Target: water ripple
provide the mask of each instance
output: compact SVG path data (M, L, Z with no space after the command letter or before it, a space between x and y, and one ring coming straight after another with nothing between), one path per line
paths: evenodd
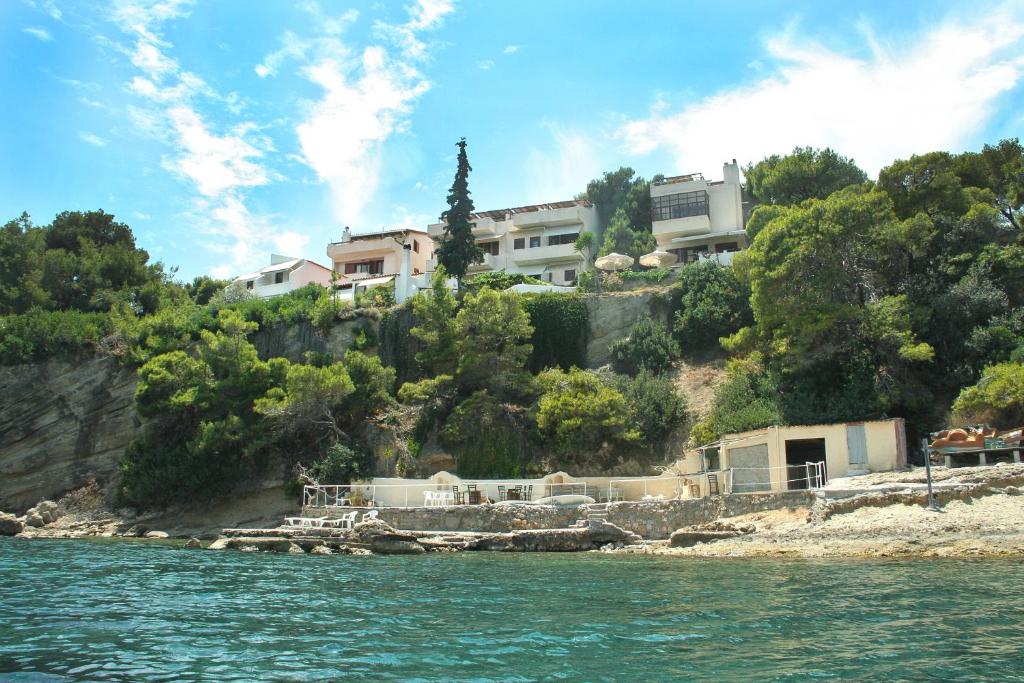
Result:
M746 561L582 555L465 554L382 558L287 556L182 551L164 543L0 540L0 679L16 681L324 680L331 679L430 681L647 680L706 677L775 679L1024 680L1024 595L1014 588L1024 579L1021 563L991 560L868 561Z

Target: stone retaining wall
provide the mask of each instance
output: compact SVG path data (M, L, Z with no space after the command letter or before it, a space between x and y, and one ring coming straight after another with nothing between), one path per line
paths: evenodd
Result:
M717 519L766 510L808 507L814 502L814 494L806 490L780 493L734 494L713 498L692 499L646 502L618 502L607 505L607 521L648 540L667 539L675 530L688 526L706 523ZM570 527L578 520L586 518L590 506L567 507L516 505L465 505L444 507L377 508L381 520L398 529L413 531L461 531L499 533L522 529L553 529ZM338 517L350 511L366 512L364 508L305 508L302 515ZM593 507L603 511L604 505Z

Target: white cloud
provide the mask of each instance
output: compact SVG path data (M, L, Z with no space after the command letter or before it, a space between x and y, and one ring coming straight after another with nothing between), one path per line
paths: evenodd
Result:
M378 22L375 26L378 32L396 43L407 58L416 59L424 57L426 53L426 45L417 34L421 32L435 29L443 23L444 17L454 11L454 2L450 0L417 0L414 4L406 8L410 18L405 24L395 25Z
M22 32L32 36L43 42L52 42L54 39L52 35L44 28L40 27L27 27L22 29Z
M488 70L492 69L494 65L494 61L489 59L485 59L487 60L482 60L477 63L478 68L482 70Z
M317 52L302 71L304 76L324 90L322 97L311 106L305 119L296 128L303 160L330 187L334 217L349 224L357 224L364 208L371 200L378 187L381 170L381 147L391 136L407 129L413 103L432 86L415 66L414 61L425 57L426 45L418 38L421 32L437 27L454 6L448 0L420 0L408 9L410 19L399 27L377 23L378 33L394 40L400 49L398 55L379 45L371 45L356 55L336 41L321 41L316 45Z
M138 211L134 211L132 214L133 217L139 220L151 220L151 215Z
M523 177L527 179L523 203L534 203L558 201L571 199L593 178L599 175L603 167L598 151L599 145L594 143L599 137L579 130L563 128L553 124L544 124L551 136L549 143L531 148L526 154Z
M505 54L513 54L517 52L521 49L521 46L513 44L509 44L504 47L503 52Z
M139 130L169 146L173 150L160 162L163 167L190 182L198 194L184 210L189 223L209 237L200 244L228 260L218 265L218 272L235 273L251 269L266 259L266 253L282 239L291 246L303 246L295 233L283 232L266 217L252 213L246 205L246 189L270 183L276 177L264 163L264 152L274 148L257 124L247 121L215 127L216 115L203 115L200 104L214 103L231 113L239 114L245 102L236 92L222 95L213 90L199 75L182 69L178 61L171 56L172 45L161 36L161 26L166 21L187 16L191 0L160 0L151 3L121 2L114 11L114 20L134 41L130 47L120 49L138 71L126 85L127 90L141 97L143 103L126 107L129 119Z
M90 107L100 109L106 108L105 104L99 101L91 99L85 96L79 97L79 101L83 104Z
M276 75L283 62L289 58L301 59L305 56L309 43L301 39L294 33L286 30L281 39L282 47L266 56L261 64L254 67L256 74L261 78Z
M41 11L49 16L53 19L59 21L63 16L62 12L55 4L52 0L41 0L37 2L34 0L25 0L25 4Z
M1024 70L1024 23L1018 11L1005 8L980 14L980 19L949 18L912 40L901 39L898 47L887 47L862 26L868 57L845 54L790 31L768 38L758 80L727 88L674 111L655 108L648 117L624 123L618 133L626 149L635 155L663 150L673 158L676 173L715 169L728 157L752 162L774 153L785 153L798 145L828 146L853 157L871 175L896 158L937 149L959 150L987 123L1000 96L1017 85Z
M79 131L78 135L80 139L89 144L98 147L105 147L108 143L108 141L91 132L85 131Z

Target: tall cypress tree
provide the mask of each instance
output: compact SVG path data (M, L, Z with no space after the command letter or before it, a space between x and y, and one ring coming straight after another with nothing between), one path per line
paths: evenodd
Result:
M437 250L437 259L449 274L457 278L461 290L461 282L471 264L483 262L483 250L476 242L472 233L471 213L475 210L468 188L468 176L471 169L466 152L466 140L462 137L457 144L459 148L457 169L454 180L447 197L449 208L441 216L441 220L446 223L444 239Z

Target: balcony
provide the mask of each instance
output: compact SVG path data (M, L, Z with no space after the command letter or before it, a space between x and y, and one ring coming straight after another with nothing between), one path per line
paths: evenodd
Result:
M512 260L519 265L525 265L559 261L578 260L582 257L576 250L573 244L555 245L512 250Z
M560 226L584 223L583 207L575 205L569 207L553 209L545 209L521 213L513 215L513 229L525 229L549 226Z
M655 238L663 238L667 239L708 234L711 232L711 221L709 216L705 214L662 220L652 221L652 231Z
M484 253L483 262L471 264L468 268L468 272L473 273L489 271L498 269L497 262L499 258L489 253Z

